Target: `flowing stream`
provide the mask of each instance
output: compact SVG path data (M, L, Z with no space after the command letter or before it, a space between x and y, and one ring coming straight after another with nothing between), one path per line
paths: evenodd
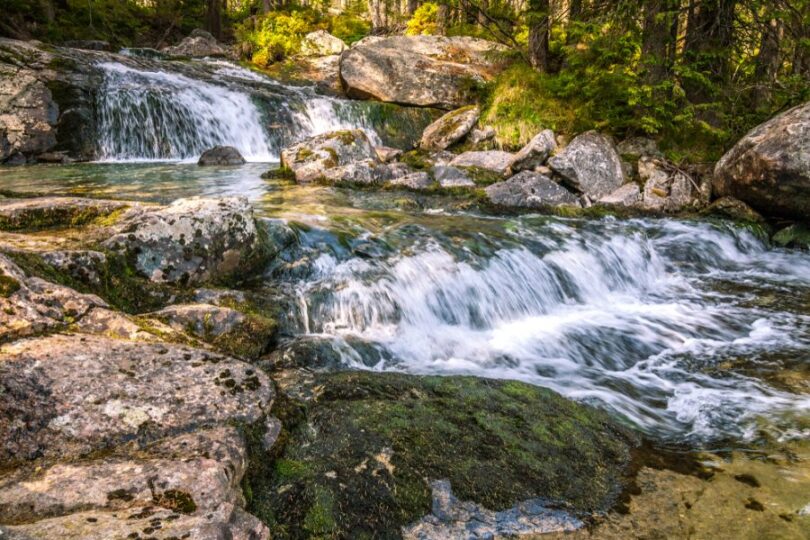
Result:
M605 408L658 439L706 444L734 440L809 438L810 434L810 253L775 249L749 231L722 223L673 220L558 219L539 216L491 217L458 210L452 200L404 193L356 191L264 181L260 177L283 146L308 135L336 129L362 128L379 144L394 131L389 108L321 96L309 87L289 87L225 61L206 61L175 65L143 60L144 64L105 63L97 107L100 163L27 167L2 171L4 189L164 202L187 195L248 195L261 216L287 219L298 231L300 244L268 270L266 286L279 301L283 347L318 341L347 366L366 369L445 374L456 373L523 380ZM236 146L250 162L246 166L201 168L187 162L218 143ZM419 134L413 111L405 111L410 118L398 131ZM171 160L163 163L121 163Z

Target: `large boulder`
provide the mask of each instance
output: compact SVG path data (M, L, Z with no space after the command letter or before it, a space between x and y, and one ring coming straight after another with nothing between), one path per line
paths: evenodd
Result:
M324 56L339 55L347 48L345 43L339 38L323 30L317 30L307 34L302 41L300 53L305 56Z
M499 69L498 53L506 49L502 46L485 40L468 37L418 36L393 36L382 38L366 38L341 54L340 75L344 89L351 98L372 99L401 104L452 109L470 102L472 96L468 92L471 80L484 82L491 79Z
M373 145L363 130L351 130L326 133L312 137L284 149L281 153L281 165L293 170L297 182L301 183L310 182L323 177L326 170L349 165L353 163L368 160L375 163L379 161Z
M304 391L290 375L281 386L304 401L285 426L288 434L286 446L275 462L248 478L254 498L248 509L272 520L278 529L293 538L324 537L335 538L360 537L400 538L403 528L442 508L434 505L437 481L444 480L458 499L491 510L557 503L576 515L604 511L618 501L636 437L598 410L569 401L550 391L522 383L466 377L422 377L402 374L365 372L319 373L314 369L302 374L301 382L313 391ZM477 515L469 513L459 519L473 526ZM539 511L527 509L516 515L538 516Z
M719 197L728 196L739 199L765 215L783 217L806 221L810 220L810 102L785 112L760 125L749 132L717 162L713 182L714 194Z
M176 45L163 48L162 52L170 56L193 57L224 57L231 56L231 52L223 45L219 43L213 35L201 29L195 29L191 34Z
M476 124L480 116L480 110L474 106L468 106L449 112L442 116L425 128L418 146L424 150L444 150L464 138Z
M501 175L505 174L514 156L512 153L496 150L490 150L488 151L470 151L461 153L450 162L450 165L457 167L474 167L491 171Z
M221 355L174 345L123 341L101 337L76 335L55 335L18 341L0 349L3 361L0 365L0 466L39 457L54 458L74 458L111 447L137 437L150 440L208 425L222 424L232 421L256 422L273 399L273 389L266 376L245 363Z
M539 209L557 206L580 206L578 199L574 194L542 174L530 171L524 171L504 181L489 186L485 189L488 200L495 206L507 208L522 208Z
M138 272L156 282L188 284L207 282L221 282L240 279L261 268L272 256L274 250L264 226L256 221L251 204L243 197L203 198L178 199L167 207L146 209L122 221L117 233L103 243L106 247L123 253L132 260Z
M570 144L553 157L548 160L549 167L562 178L564 182L572 188L594 200L609 194L625 183L625 177L620 157L611 138L594 131L590 131L579 135L572 140Z
M246 161L236 148L229 146L216 146L203 152L198 161L198 165L202 166L223 165L240 165L246 163Z

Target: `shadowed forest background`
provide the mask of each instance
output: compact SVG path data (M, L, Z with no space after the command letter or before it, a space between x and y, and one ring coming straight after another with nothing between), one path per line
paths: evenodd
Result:
M575 0L454 0L423 3L417 0L344 0L296 3L289 0L5 0L0 34L19 39L38 39L56 44L75 39L100 39L117 46L161 47L179 40L195 28L204 28L235 47L240 59L278 75L295 75L295 58L304 35L315 29L324 29L351 44L368 35L415 34L472 35L506 44L516 61L492 83L475 89L484 108L484 122L497 128L501 147L517 148L543 127L569 134L595 128L620 136L653 135L674 161L704 162L714 160L747 130L784 109L810 99L810 2L803 0L752 1L720 0L625 0L614 2Z

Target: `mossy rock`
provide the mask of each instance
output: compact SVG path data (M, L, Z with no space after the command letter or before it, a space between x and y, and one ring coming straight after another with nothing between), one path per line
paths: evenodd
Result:
M448 479L458 499L473 501L493 510L502 510L524 500L540 497L564 503L573 512L587 514L606 510L616 503L622 491L636 436L610 419L605 413L566 399L549 390L514 381L502 381L468 377L426 377L392 373L346 372L316 375L313 386L321 392L311 400L291 407L287 400L283 411L272 411L285 422L284 446L275 461L254 462L245 487L250 494L249 510L263 519L280 538L399 538L402 528L431 512L431 480Z
M772 242L779 247L786 247L806 250L810 250L810 228L801 224L794 224L778 231L772 238Z

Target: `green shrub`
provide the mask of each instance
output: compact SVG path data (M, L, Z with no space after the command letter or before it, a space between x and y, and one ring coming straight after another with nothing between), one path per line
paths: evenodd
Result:
M334 17L330 21L330 32L334 35L350 45L369 35L371 31L371 23L357 16L346 14L342 14Z
M309 10L294 10L287 12L271 12L262 16L257 19L253 28L249 28L250 20L237 29L236 33L239 40L248 44L252 52L251 61L262 67L284 60L300 51L302 39L308 33L316 28L319 17L317 13Z
M432 2L428 2L423 4L416 10L411 18L407 23L405 34L410 36L423 35L433 35L437 33L438 5Z

